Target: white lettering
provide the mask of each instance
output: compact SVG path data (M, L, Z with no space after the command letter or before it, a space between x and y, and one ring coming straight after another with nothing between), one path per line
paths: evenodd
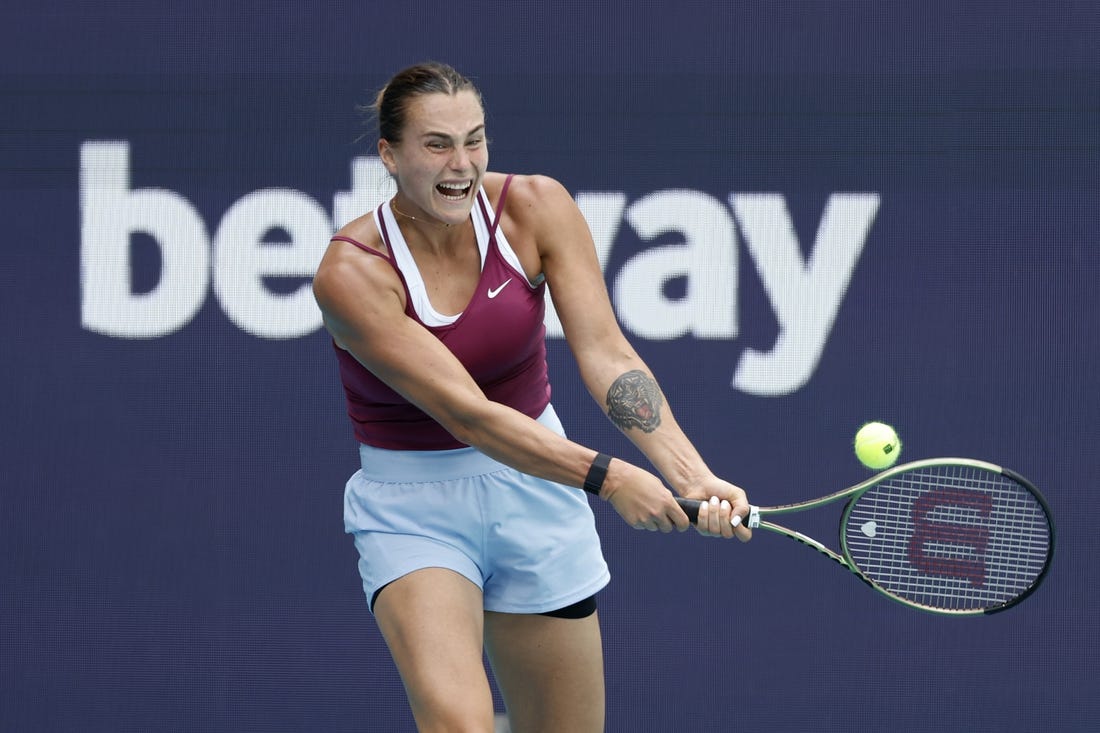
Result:
M186 199L171 191L153 188L130 190L129 147L125 141L89 142L82 144L80 174L81 238L81 323L89 331L120 338L153 338L167 335L185 326L200 309L206 297L209 263L206 228L200 216ZM150 292L132 293L130 236L136 233L148 234L158 245L162 263L159 281Z
M737 332L735 301L737 273L734 225L727 208L720 202L705 194L693 191L669 190L648 195L631 205L626 212L626 219L644 240L672 232L683 234L683 242L652 247L636 255L623 266L615 282L614 299L616 310L624 325L639 336L657 340L673 339L689 334L704 338L732 338ZM665 286L676 277L686 280L684 297L670 298L665 293Z
M334 192L332 219L316 201L300 191L273 187L252 192L228 206L210 243L204 220L184 196L159 188L131 189L128 142L91 140L81 146L80 195L81 217L81 320L86 329L120 339L162 337L184 328L201 308L211 287L227 318L242 331L261 338L288 339L306 336L323 326L308 284L335 229L367 213L394 193L395 184L377 156L357 157L350 162L350 190ZM613 278L610 290L617 315L628 332L645 339L735 339L739 332L737 300L739 282L738 227L778 322L779 334L770 350L746 349L734 369L730 385L743 392L760 396L786 395L804 386L815 371L880 203L875 193L832 194L825 205L812 248L804 258L784 197L778 194L729 194L729 206L700 191L675 189L652 192L629 204L622 192L580 192L575 200L589 225L601 268L607 272L616 238L624 221L650 246L628 258ZM159 279L149 292L133 293L131 237L137 233L152 237L161 254ZM547 301L547 337L565 336L552 302ZM272 278L290 279L290 287L273 288Z
M154 338L168 335L187 326L204 303L211 280L210 244L204 222L192 205L180 195L163 189L130 190L129 147L126 142L87 142L81 148L81 317L83 326L91 331L122 338ZM254 336L277 339L303 337L321 327L321 317L306 281L289 294L273 293L264 284L264 277L311 278L333 231L328 215L311 197L288 189L268 189L250 193L232 205L223 218L215 236L214 291L227 316L238 327ZM130 237L137 232L151 237L160 249L162 265L159 280L149 293L132 292ZM267 243L262 238L273 230L283 230L291 237L288 243Z
M315 273L333 230L326 212L312 199L297 191L285 189L268 189L250 193L233 204L222 219L215 237L214 290L226 314L235 325L254 336L273 339L286 339L306 336L322 326L322 317L314 299L308 282L301 283L291 294L274 294L265 285L263 277L285 277L307 280ZM273 230L289 233L290 242L265 242L263 237Z
M757 396L774 396L792 393L806 384L817 365L879 204L878 194L833 194L826 204L811 254L803 261L794 227L782 196L775 194L731 195L730 201L779 323L779 336L770 352L761 352L750 349L744 353L733 376L732 387Z

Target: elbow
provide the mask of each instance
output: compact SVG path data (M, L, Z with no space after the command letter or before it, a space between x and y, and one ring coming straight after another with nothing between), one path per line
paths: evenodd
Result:
M459 412L451 412L433 417L458 441L466 445L480 449L484 448L489 435L486 426L492 424L491 404L487 400L485 404L486 409L477 409Z
M444 425L448 432L458 441L466 445L474 447L479 447L479 443L480 433L471 425L462 421L445 424Z

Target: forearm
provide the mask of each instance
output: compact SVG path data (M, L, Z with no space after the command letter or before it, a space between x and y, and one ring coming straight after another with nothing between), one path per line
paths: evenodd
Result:
M474 410L456 418L444 418L444 424L456 438L491 457L524 473L578 488L582 485L597 451L573 442L535 420L507 406L486 400Z
M616 426L638 447L676 493L683 495L712 473L703 458L676 421L666 402L660 410L660 424L649 433L618 422L609 414Z
M682 494L711 474L706 463L678 424L657 382L639 360L624 371L610 378L598 379L589 388L595 394L607 383L602 406L609 419L637 446L677 492Z

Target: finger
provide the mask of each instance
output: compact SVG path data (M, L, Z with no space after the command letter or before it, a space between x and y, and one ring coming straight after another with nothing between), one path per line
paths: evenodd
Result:
M695 525L696 530L701 534L705 534L705 529L707 525L709 510L709 506L708 502L704 501L699 504L698 514Z
M707 527L711 525L711 502L701 502L698 506L698 516L695 520L695 532L705 536L707 533Z
M722 515L721 500L716 496L712 496L709 501L710 511L708 518L708 533L715 536L721 536L722 532L721 524L722 520L721 513Z
M728 500L722 500L720 506L719 519L718 523L719 527L719 531L722 537L727 539L733 537L735 527L732 521L733 516L732 511L732 506Z
M687 515L679 505L676 503L674 508L670 510L671 513L669 517L674 529L679 532L683 532L692 526L691 522Z
M699 515L697 523L697 531L704 536L709 536L712 532L712 526L714 522L714 516L716 512L716 505L708 500L703 500L700 506Z
M710 537L721 537L725 536L726 528L729 524L729 507L724 507L726 503L715 496L704 503L708 506L707 522L703 529L703 535Z
M739 492L740 495L732 502L730 517L730 525L733 529L732 536L736 537L743 542L749 541L752 537L752 531L747 525L747 519L751 510L748 501L743 492Z
M748 516L751 509L746 509L743 519L740 514L734 514L734 519L738 520L734 526L734 536L738 538L741 542L746 542L752 539L753 531L748 525Z
M731 522L735 528L746 524L751 508L746 499L740 498L733 502L731 513Z

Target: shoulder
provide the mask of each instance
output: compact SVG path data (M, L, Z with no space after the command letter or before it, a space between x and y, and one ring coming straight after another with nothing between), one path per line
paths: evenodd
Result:
M397 274L387 258L373 255L348 242L334 239L337 237L346 237L381 254L386 254L386 248L370 213L356 219L341 228L330 242L313 278L313 290L318 303L323 310L356 292L377 292L381 290L400 290L400 283Z
M505 197L502 226L510 226L509 231L516 230L537 233L561 224L564 218L574 215L579 216L579 211L571 194L559 181L549 176L539 174L523 175L515 174L512 178ZM509 175L501 173L487 173L484 186L494 208L498 208L503 185Z
M540 204L553 206L572 201L570 194L560 182L550 176L539 174L510 174L489 172L485 175L484 186L494 206L498 204L505 181L510 176L512 180L509 186L505 203L506 208L536 206Z
M356 218L346 224L335 233L334 237L345 237L356 241L363 245L385 253L386 248L374 219L374 210Z

